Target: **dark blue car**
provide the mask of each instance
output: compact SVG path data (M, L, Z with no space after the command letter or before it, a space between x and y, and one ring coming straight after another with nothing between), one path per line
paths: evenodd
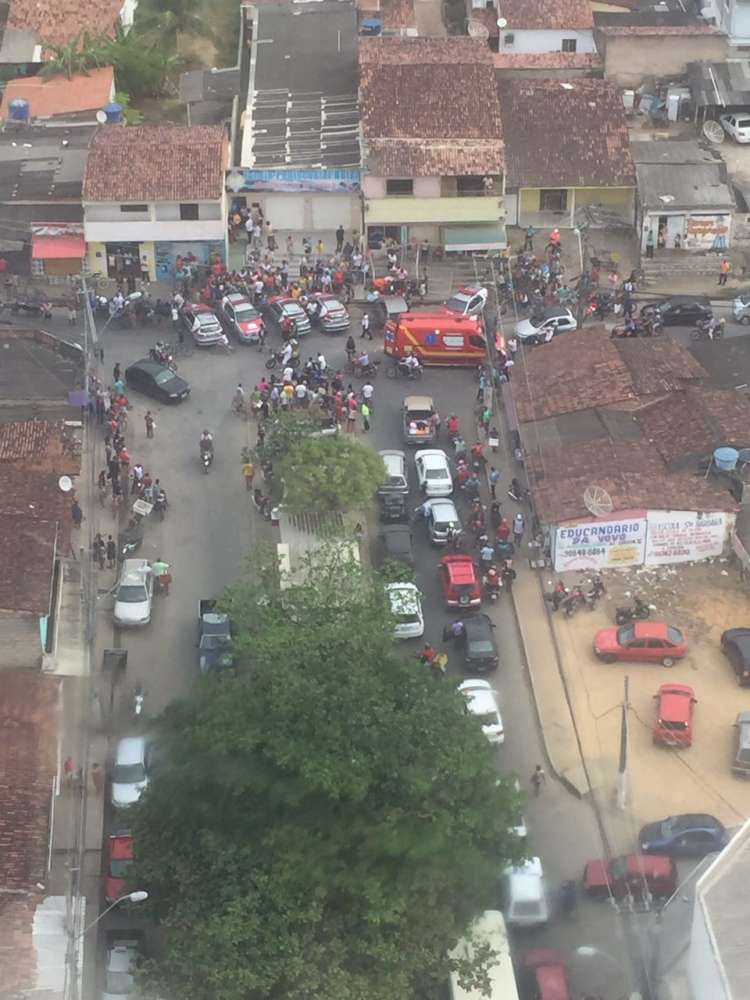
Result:
M662 821L648 824L641 829L639 835L640 850L644 853L658 853L679 856L700 858L712 852L720 851L728 842L729 836L723 824L713 816L705 814L684 814L669 817Z

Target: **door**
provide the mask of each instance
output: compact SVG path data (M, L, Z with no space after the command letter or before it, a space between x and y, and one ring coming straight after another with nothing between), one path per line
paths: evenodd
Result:
M646 658L646 639L634 639L625 647L622 650L619 658L623 660L631 660L638 661Z
M285 230L300 231L306 229L304 220L305 206L305 196L288 194L268 194L265 199L264 208L265 220L271 222L274 231Z
M667 249L681 249L684 238L685 222L685 215L672 215L667 217L666 240L666 245Z

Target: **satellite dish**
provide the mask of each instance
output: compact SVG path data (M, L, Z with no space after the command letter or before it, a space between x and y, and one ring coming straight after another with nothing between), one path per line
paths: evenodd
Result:
M712 119L708 119L704 123L702 128L703 134L712 144L719 144L723 143L725 136L724 129L720 123Z
M496 22L499 29L502 30L507 27L507 20L503 17L499 17Z
M59 478L58 483L60 490L64 493L69 493L73 488L73 483L71 477L64 475Z
M96 113L96 121L100 124L105 124L107 121L107 116L105 111L100 109Z
M614 508L613 500L607 491L603 488L598 486L593 485L587 487L584 492L583 497L584 505L591 514L596 517L602 517L612 512Z
M469 37L487 41L489 37L489 30L485 24L475 20L469 20L467 24L467 30Z

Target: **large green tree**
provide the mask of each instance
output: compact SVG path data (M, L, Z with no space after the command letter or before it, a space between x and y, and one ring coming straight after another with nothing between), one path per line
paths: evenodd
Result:
M380 454L349 437L340 436L302 438L290 448L280 463L279 472L285 483L284 505L293 512L321 513L352 510L370 504L375 491L385 478L385 469Z
M136 13L135 24L140 34L148 34L162 46L172 52L176 52L180 35L207 38L215 42L216 37L212 27L203 15L206 0L140 0ZM239 10L235 7L236 30L239 30Z
M518 803L511 784L498 781L491 749L450 681L436 680L414 660L393 653L391 620L380 584L367 580L336 549L320 563L310 565L302 583L280 589L273 564L256 565L224 598L237 626L237 673L204 677L189 700L170 706L156 729L160 752L152 781L135 815L137 865L133 881L150 892L148 905L166 931L166 956L146 969L148 984L156 993L192 1000L390 1000L412 996L421 985L447 975L449 951L478 912L497 903L497 879L507 861L520 857L521 848L509 829Z

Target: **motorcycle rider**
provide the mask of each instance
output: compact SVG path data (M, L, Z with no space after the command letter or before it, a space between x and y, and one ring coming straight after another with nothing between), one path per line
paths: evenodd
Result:
M495 564L492 563L488 566L482 582L486 591L490 595L498 593L502 586L502 581Z
M452 413L446 422L446 426L449 437L457 440L459 432L459 424L457 416L453 413Z
M212 457L214 452L213 438L210 432L206 429L204 429L201 435L199 442L201 457L203 457L204 453L209 453Z
M417 357L413 354L408 354L400 363L404 366L407 374L407 377L412 378L416 377L417 370L420 370L420 363Z

